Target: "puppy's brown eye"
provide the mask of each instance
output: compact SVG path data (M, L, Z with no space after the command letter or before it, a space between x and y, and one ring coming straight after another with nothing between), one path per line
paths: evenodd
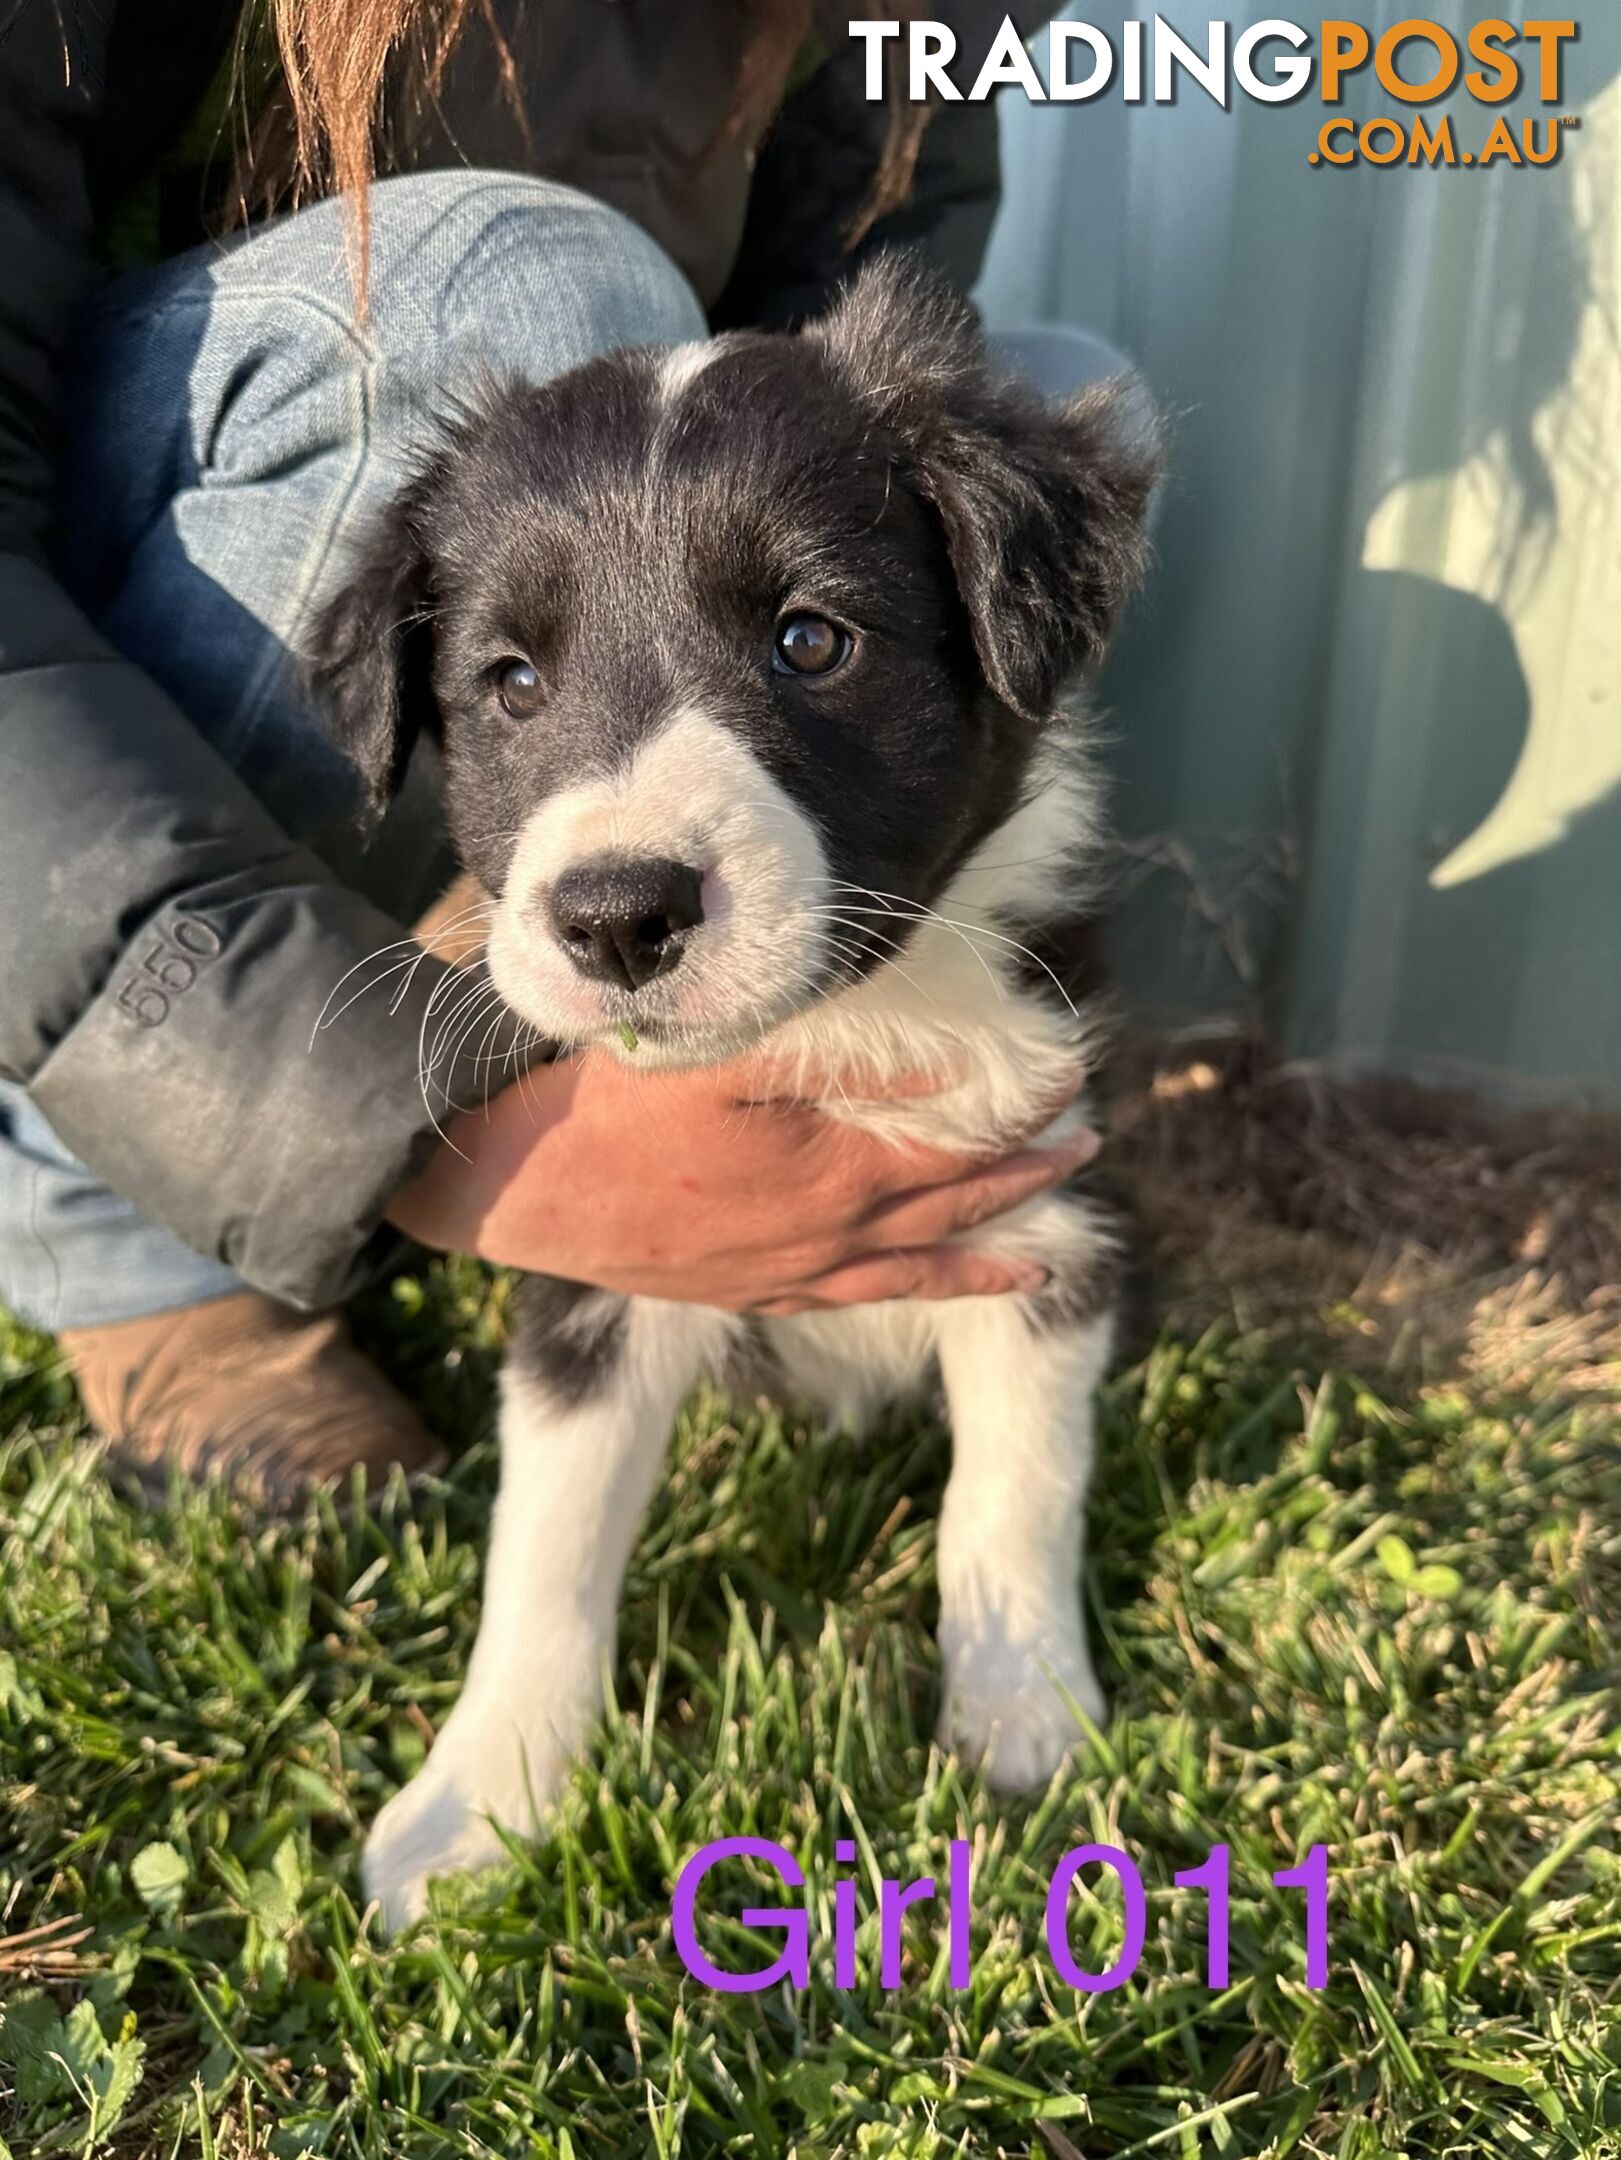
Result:
M774 663L778 671L802 675L826 675L841 665L852 650L852 640L847 632L823 616L809 612L798 612L785 617L777 627L774 650Z
M502 664L496 672L496 688L501 705L510 716L520 718L530 715L538 709L542 695L539 677L533 666L525 661L513 660Z

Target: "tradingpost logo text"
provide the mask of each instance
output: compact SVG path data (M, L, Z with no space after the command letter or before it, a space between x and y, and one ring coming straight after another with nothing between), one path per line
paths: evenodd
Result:
M1174 103L1189 84L1228 110L1235 95L1281 106L1310 100L1330 109L1344 104L1348 86L1374 89L1393 109L1362 121L1330 110L1305 153L1310 165L1545 166L1558 160L1564 132L1580 123L1560 107L1565 48L1580 35L1575 18L1525 20L1486 16L1462 31L1425 17L1403 18L1380 32L1353 18L1329 18L1310 25L1272 17L1236 31L1225 21L1210 21L1202 44L1157 15L1125 22L1114 35L1084 20L1062 19L1048 25L1044 75L1009 17L976 71L958 67L957 38L947 24L922 18L851 21L849 34L865 48L865 95L882 100L897 80L910 100L979 101L1006 85L1041 103L1083 103L1115 90L1126 103ZM1500 109L1524 91L1542 110L1511 115Z

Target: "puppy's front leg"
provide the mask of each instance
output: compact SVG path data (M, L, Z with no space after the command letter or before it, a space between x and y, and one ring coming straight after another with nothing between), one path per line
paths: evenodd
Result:
M953 1462L939 1530L940 1642L945 1672L940 1741L986 1763L990 1782L1007 1790L1043 1783L1080 1735L1066 1695L1097 1720L1104 1702L1091 1665L1079 1595L1086 1494L1093 1456L1094 1394L1111 1354L1112 1320L1107 1309L1087 1318L1063 1312L1062 1290L1034 1297L961 1300L939 1309L937 1340L953 1435Z
M654 1487L680 1401L724 1345L722 1316L537 1278L523 1287L518 1329L503 1378L500 1488L494 1511L482 1619L464 1691L437 1739L425 1768L380 1813L366 1846L363 1871L367 1893L381 1901L386 1925L396 1929L423 1911L431 1877L488 1865L503 1854L492 1820L526 1833L561 1785L569 1758L586 1736L599 1706L602 1662L612 1654L621 1581L636 1530Z

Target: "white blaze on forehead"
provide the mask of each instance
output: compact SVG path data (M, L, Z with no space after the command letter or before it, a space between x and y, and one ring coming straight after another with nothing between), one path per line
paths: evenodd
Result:
M673 348L661 360L659 372L659 388L664 404L673 404L707 366L714 356L720 340L711 339L690 342Z
M600 989L581 980L547 926L547 902L560 877L577 865L603 855L675 860L701 871L704 922L692 936L678 968L649 987L645 1003L673 1025L752 1035L784 1016L820 972L826 949L823 921L829 869L814 824L734 732L694 708L682 708L617 767L554 797L535 811L519 833L489 943L491 974L509 1004L559 1039L583 1041L610 1026Z

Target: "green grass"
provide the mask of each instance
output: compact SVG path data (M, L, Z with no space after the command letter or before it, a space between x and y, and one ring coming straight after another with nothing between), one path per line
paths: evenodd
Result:
M1166 1339L1109 1390L1088 1592L1113 1721L1045 1796L1002 1804L931 1749L933 1527L947 1449L933 1423L903 1422L859 1445L827 1441L770 1409L703 1401L691 1409L626 1589L617 1707L546 1842L517 1849L504 1879L444 1895L435 1926L391 1948L358 1911L358 1840L453 1699L474 1630L482 1518L494 1471L487 1437L431 1495L270 1526L199 1494L154 1512L117 1497L73 1444L76 1411L45 1343L0 1331L0 1708L0 1968L0 2136L14 2153L464 2155L1143 2155L1621 2155L1621 1431L1612 1405L1495 1404L1300 1369L1264 1338ZM672 1874L703 1841L744 1831L777 1839L802 1859L815 1926L810 1992L721 1997L683 1975L669 1936ZM867 1890L858 1986L836 1991L827 1933L837 1836L859 1840L862 1877L942 1872L951 1836L974 1842L974 1980L954 1996L927 1910L910 1917L904 1986L879 1988ZM1094 1838L1127 1846L1148 1883L1148 1949L1130 1986L1082 1999L1059 1983L1040 1940L1046 1882L1065 1848ZM500 1307L473 1271L437 1269L373 1320L442 1423L484 1435ZM1232 1847L1232 1982L1219 1997L1205 1987L1203 1899L1171 1883L1221 1839ZM1315 1840L1332 1848L1330 1986L1305 1988L1300 1896L1269 1883ZM782 1892L732 1873L709 1907L716 1956L765 1963L779 1944L718 1917ZM1118 1902L1106 1894L1073 1904L1075 1949L1100 1967L1113 1955Z

